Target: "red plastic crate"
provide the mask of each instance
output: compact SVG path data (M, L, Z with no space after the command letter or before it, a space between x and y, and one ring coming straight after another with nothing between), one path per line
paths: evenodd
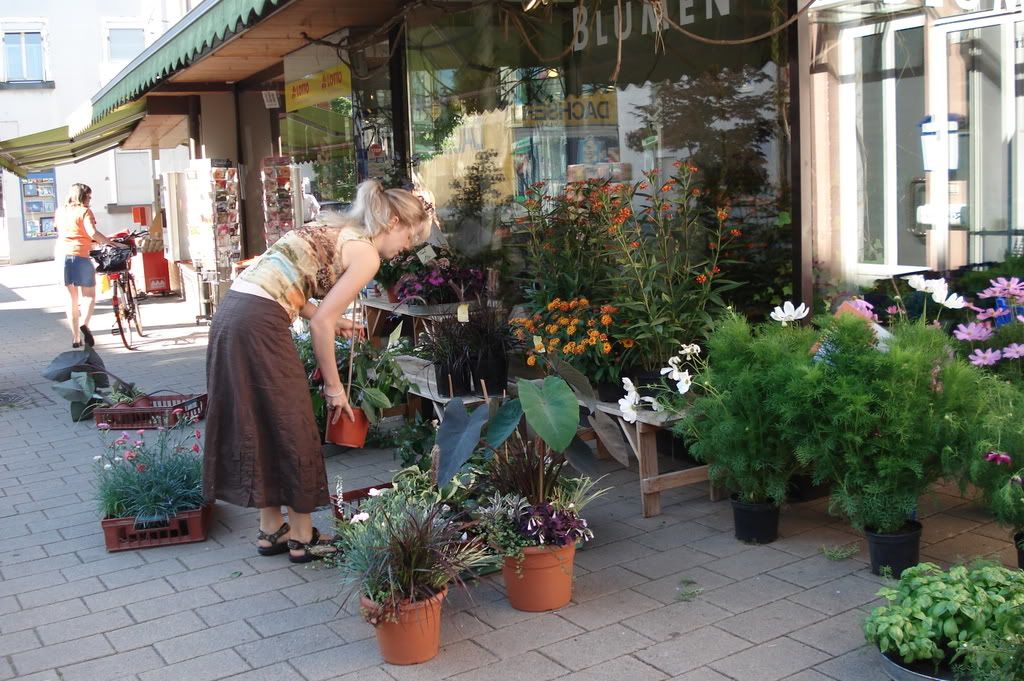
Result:
M208 504L199 509L183 512L171 517L165 526L136 529L135 518L111 518L101 520L106 549L110 552L205 541L212 514L213 504Z
M111 429L133 430L138 429L154 429L160 427L168 428L177 424L179 417L184 416L198 421L204 418L207 406L208 395L204 394L166 394L148 396L153 405L149 407L124 407L120 408L104 407L95 409L93 413L96 424L107 423ZM184 413L178 416L172 412L181 408Z

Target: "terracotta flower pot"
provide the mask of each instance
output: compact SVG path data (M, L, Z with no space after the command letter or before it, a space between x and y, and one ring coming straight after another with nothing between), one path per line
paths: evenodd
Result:
M523 559L505 558L502 571L510 604L517 610L532 612L539 612L552 610L565 606L571 600L574 559L576 548L574 543L562 547L542 546L525 548Z
M329 413L325 437L326 442L346 447L360 448L364 446L370 423L363 410L357 407L352 407L355 422L348 418L347 414L343 413L331 424Z
M131 404L132 407L147 408L153 408L153 403L149 396L144 395L136 398Z
M385 662L397 665L407 665L425 662L435 657L440 648L441 607L448 590L444 590L431 598L414 602L406 601L400 605L397 622L383 619L374 625L380 651ZM363 595L360 599L363 608L371 613L379 607Z

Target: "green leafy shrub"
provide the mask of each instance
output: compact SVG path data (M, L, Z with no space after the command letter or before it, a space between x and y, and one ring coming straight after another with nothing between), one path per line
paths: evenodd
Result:
M169 430L160 430L155 433L139 430L132 434L124 432L112 440L108 424L98 424L107 443L106 453L94 457L97 469L96 496L102 518L118 518L135 517L137 525L166 522L169 517L178 513L199 508L203 505L201 432L185 419Z
M956 469L974 419L985 409L979 370L953 358L949 339L940 329L917 323L896 323L884 352L877 346L874 331L862 318L844 314L828 323L819 353L818 371L806 381L796 384L796 399L806 405L808 416L796 455L801 463L812 470L816 484L830 479L835 485L829 508L847 517L855 528L884 532L897 532L916 509L917 499L937 480Z
M708 339L708 363L694 378L696 397L675 430L689 439L691 454L708 463L710 479L739 494L740 501L783 503L790 478L801 468L795 453L803 431L807 406L793 386L815 378L811 349L818 337L813 329L769 323L752 327L741 315L729 311L717 324Z
M895 586L883 588L878 594L889 603L874 609L864 623L865 638L881 650L906 664L927 660L937 667L941 664L949 665L962 658L965 663L989 668L1008 663L1012 652L995 654L984 644L1021 637L1024 632L1024 619L1020 616L1024 601L1024 572L988 563L976 563L969 566L954 566L948 572L931 563L923 563L905 570Z

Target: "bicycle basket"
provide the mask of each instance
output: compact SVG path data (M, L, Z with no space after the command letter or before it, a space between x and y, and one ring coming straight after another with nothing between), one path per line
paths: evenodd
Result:
M103 273L123 271L127 269L129 260L131 257L131 250L126 248L118 248L106 245L101 248L89 252L97 265L97 272Z

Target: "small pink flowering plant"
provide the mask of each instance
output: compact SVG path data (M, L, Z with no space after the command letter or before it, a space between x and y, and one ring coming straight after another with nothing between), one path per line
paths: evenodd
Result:
M117 432L105 423L98 424L105 444L104 454L94 456L97 473L96 496L102 518L135 517L137 525L165 523L172 515L201 507L203 503L202 478L202 434L190 420L182 418L174 427L148 433L144 430Z

